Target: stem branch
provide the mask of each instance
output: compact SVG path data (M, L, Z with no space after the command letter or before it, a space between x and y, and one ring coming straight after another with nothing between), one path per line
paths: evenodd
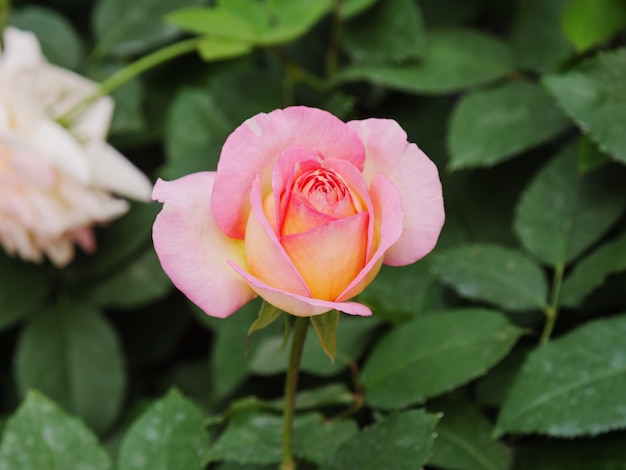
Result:
M293 335L289 363L285 386L285 390L283 422L283 442L282 463L281 470L294 470L296 466L293 454L293 427L295 404L295 400L297 388L299 368L304 344L308 328L309 318L305 317L296 317L293 327Z

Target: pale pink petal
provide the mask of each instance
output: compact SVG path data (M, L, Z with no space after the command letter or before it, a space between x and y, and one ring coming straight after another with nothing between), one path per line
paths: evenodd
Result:
M249 210L249 196L254 178L259 174L263 189L268 192L271 186L272 168L279 156L285 149L296 146L305 147L320 154L325 158L334 158L348 160L359 169L363 168L364 156L363 145L356 134L340 120L326 111L305 107L291 107L283 110L275 110L268 114L259 114L247 120L228 137L222 150L218 166L218 171L212 203L214 215L225 233L234 238L243 238Z
M352 121L347 124L358 133L366 148L366 158L364 174L367 181L372 181L376 174L383 173L402 194L403 225L404 229L400 238L386 253L384 263L391 265L402 265L409 264L423 257L434 248L444 222L444 211L442 189L436 166L416 145L408 143L406 134L395 121L382 119L370 119L362 121Z
M153 236L154 246L163 268L176 287L184 293L188 298L209 315L222 318L228 316L255 296L254 292L242 278L228 266L227 259L245 267L243 241L232 239L223 234L217 225L211 211L210 202L215 176L214 171L192 174L170 182L158 180L153 191L153 198L165 204L157 217L153 227Z
M245 249L249 271L269 285L305 296L310 296L310 291L291 260L279 242L277 236L265 215L263 208L264 204L261 200L261 187L258 177L253 183L252 192L250 196L252 209L252 213L249 218L246 230ZM272 212L275 208L273 198L269 196L264 206Z
M353 297L361 292L366 286L370 284L380 269L385 253L401 236L403 225L402 199L400 194L391 182L382 174L377 174L371 184L370 193L374 207L373 214L376 222L375 237L379 239L376 251L365 266L346 289L338 298L338 300L345 300Z
M19 70L34 68L46 62L41 51L38 40L34 33L27 31L22 31L9 25L4 31L4 50L0 56L0 62L5 69L13 73Z
M93 174L93 185L100 188L111 191L119 195L124 196L143 201L149 201L152 189L152 185L148 178L128 160L116 150L104 141L96 141L85 147L85 156Z
M250 285L253 290L260 296L269 303L286 312L296 316L307 317L321 314L333 310L337 310L347 314L363 316L370 316L371 312L370 308L362 304L354 302L331 302L302 296L271 287L250 274L235 263L229 263L233 269L241 275Z

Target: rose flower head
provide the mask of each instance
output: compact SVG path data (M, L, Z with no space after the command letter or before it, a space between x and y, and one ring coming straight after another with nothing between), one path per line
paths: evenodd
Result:
M113 111L113 100L108 97L102 97L82 108L68 123L62 124L62 118L96 92L99 86L90 80L47 62L33 33L9 27L4 32L4 49L0 55L0 244L8 253L33 262L41 262L46 257L59 267L65 266L73 259L75 243L88 252L95 250L94 224L106 223L127 211L129 206L127 201L114 197L112 193L140 200L149 200L152 185L144 175L105 141Z
M225 142L216 172L195 173L169 182L157 180L152 197L165 204L153 227L154 245L164 270L180 290L209 315L225 318L257 295L276 307L296 316L312 316L335 310L356 315L371 315L368 306L349 300L361 292L375 277L383 263L396 266L410 264L428 254L435 246L444 221L442 190L436 166L416 145L408 142L406 134L394 120L370 119L345 123L327 112L309 107L292 107L252 117L235 130Z

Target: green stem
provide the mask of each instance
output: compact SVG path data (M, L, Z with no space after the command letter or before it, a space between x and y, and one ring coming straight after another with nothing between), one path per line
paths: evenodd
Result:
M66 125L71 122L88 106L100 98L109 94L120 86L144 72L161 64L180 56L193 51L197 48L199 41L198 37L169 45L155 51L129 64L115 73L100 84L98 90L80 102L61 117L58 121Z
M293 454L293 427L295 404L295 400L297 388L299 368L304 344L309 324L309 318L305 317L296 317L293 327L293 335L290 356L285 385L285 391L283 421L283 432L282 441L283 445L281 470L294 470L296 465Z
M326 55L326 75L328 79L335 75L338 65L338 57L340 44L341 28L342 25L341 12L343 4L343 0L335 0L334 5L330 39Z
M546 311L546 323L540 339L540 344L545 344L549 339L552 333L558 317L559 311L559 300L560 292L564 271L564 265L557 265L555 268L552 286L550 304Z

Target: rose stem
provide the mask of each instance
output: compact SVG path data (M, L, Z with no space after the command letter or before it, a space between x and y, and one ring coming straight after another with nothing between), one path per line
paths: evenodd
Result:
M282 442L283 446L281 470L293 470L296 468L292 450L293 444L293 425L296 393L297 389L298 377L299 368L304 344L308 328L309 321L309 317L296 317L293 327L293 335L290 356L285 385L284 411L283 418L283 431Z

